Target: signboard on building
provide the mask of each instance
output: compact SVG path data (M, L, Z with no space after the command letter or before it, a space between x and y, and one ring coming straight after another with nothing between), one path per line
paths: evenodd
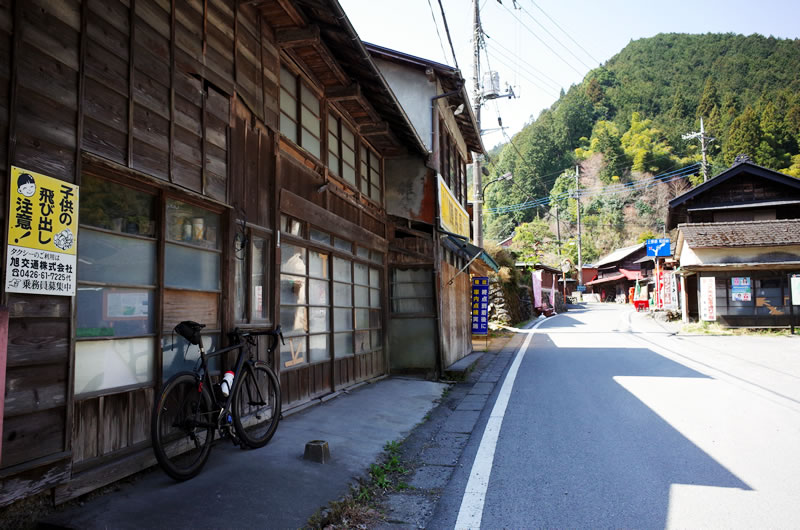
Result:
M79 192L78 186L24 169L12 166L9 197L9 227L7 236L6 291L17 293L74 296L76 287L76 262Z
M669 238L662 238L658 239L646 239L646 246L647 256L658 257L668 257L671 255L670 240Z
M488 316L489 294L489 284L488 277L472 277L472 301L471 306L472 328L472 334L477 335L488 335Z
M716 321L716 296L715 277L700 277L700 319L704 321Z
M660 298L661 308L667 310L673 310L677 309L677 283L675 275L672 271L665 271L661 271L661 294Z
M792 274L790 278L790 285L792 305L800 305L800 274Z
M459 203L448 187L441 175L438 175L438 190L439 212L440 225L443 230L468 238L470 237L470 219L468 213Z
M731 301L737 301L748 302L752 301L751 281L750 277L733 277L731 280Z
M585 292L586 290L586 286L584 285L577 285L576 288L577 291L580 292Z

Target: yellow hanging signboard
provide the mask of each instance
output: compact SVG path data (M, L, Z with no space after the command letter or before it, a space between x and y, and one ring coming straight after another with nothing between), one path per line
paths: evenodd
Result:
M469 238L470 236L470 219L468 214L465 209L461 206L450 190L443 178L439 174L438 179L439 194L438 192L439 204L439 212L440 224L443 229L449 232Z
M8 247L6 269L6 292L75 296L79 186L34 172L12 166L10 187L9 226L7 242Z

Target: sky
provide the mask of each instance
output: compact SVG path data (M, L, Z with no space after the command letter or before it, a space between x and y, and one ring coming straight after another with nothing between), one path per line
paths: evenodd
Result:
M634 0L480 0L481 21L486 37L486 51L481 51L481 71L498 71L502 93L507 84L512 86L516 99L504 98L486 102L482 109L483 144L489 149L511 137L558 99L560 91L580 82L586 74L618 53L632 40L654 36L659 33L737 33L747 35L755 33L782 38L798 38L800 34L800 2L793 0L676 0L669 2ZM454 62L443 24L439 0L338 0L362 40L413 55L450 65ZM467 82L468 91L472 98L473 76L472 30L472 0L441 0L455 51L457 64ZM498 130L498 115L501 119L506 131Z

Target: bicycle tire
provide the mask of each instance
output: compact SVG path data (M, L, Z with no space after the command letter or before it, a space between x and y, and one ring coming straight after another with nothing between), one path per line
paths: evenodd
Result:
M198 391L200 383L193 372L180 372L169 379L155 404L151 421L151 438L154 452L157 460L165 472L174 479L180 481L191 479L201 471L209 456L214 436L217 412L207 386Z
M280 419L281 407L281 396L279 383L277 378L267 363L260 360L246 366L241 375L242 379L238 384L232 404L232 413L234 426L239 437L247 446L254 449L262 447L267 444L274 434Z

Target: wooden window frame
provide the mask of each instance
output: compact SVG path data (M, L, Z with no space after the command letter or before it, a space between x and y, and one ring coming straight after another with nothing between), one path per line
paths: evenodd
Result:
M358 188L361 196L379 205L383 205L384 194L383 181L384 172L383 163L383 158L365 141L361 140L359 145L357 162L358 170L357 180L359 185ZM376 200L371 195L371 191L373 187L377 187L379 196ZM372 163L373 159L377 161L377 167L373 169ZM363 160L363 152L367 152L367 161ZM363 175L364 167L366 170L366 176Z
M285 136L279 125L279 131L284 140L288 141L301 148L315 160L321 163L323 159L327 159L327 129L323 130L323 124L326 118L326 106L320 92L313 84L306 81L301 75L284 63L280 64L281 73L285 71L293 77L295 83L294 90L294 96L295 109L294 116L290 116L281 108L279 99L279 107L280 114L287 117L295 126L295 141ZM304 103L303 92L304 87L314 98L319 107L317 118L318 131L314 132L304 126L302 120L304 108L311 112L310 108ZM319 142L319 153L315 154L309 150L308 146L303 145L302 132L306 131ZM282 76L280 76L281 89L284 86ZM281 93L279 89L279 98Z
M86 169L83 174L152 196L154 201L154 221L156 225L154 237L127 234L83 224L78 226L85 229L131 238L152 241L156 244L155 272L156 282L154 286L134 285L111 282L80 281L79 284L103 287L110 287L146 289L154 291L155 320L153 327L153 333L120 337L77 337L77 326L73 326L72 336L75 343L105 340L123 340L139 338L151 338L154 342L152 381L76 394L75 399L79 400L108 395L112 395L137 389L154 387L157 391L164 382L164 364L163 341L171 332L164 325L166 291L213 293L216 297L217 322L204 330L208 337L219 341L224 323L222 296L224 289L225 266L223 249L225 244L224 230L225 222L225 208L220 205L200 200L194 197L181 194L157 183L121 177L113 173L101 170ZM167 244L209 252L220 256L218 289L198 289L182 287L167 286L165 278ZM218 239L218 248L207 248L180 241L169 240L167 232L167 204L172 199L202 209L219 216Z

